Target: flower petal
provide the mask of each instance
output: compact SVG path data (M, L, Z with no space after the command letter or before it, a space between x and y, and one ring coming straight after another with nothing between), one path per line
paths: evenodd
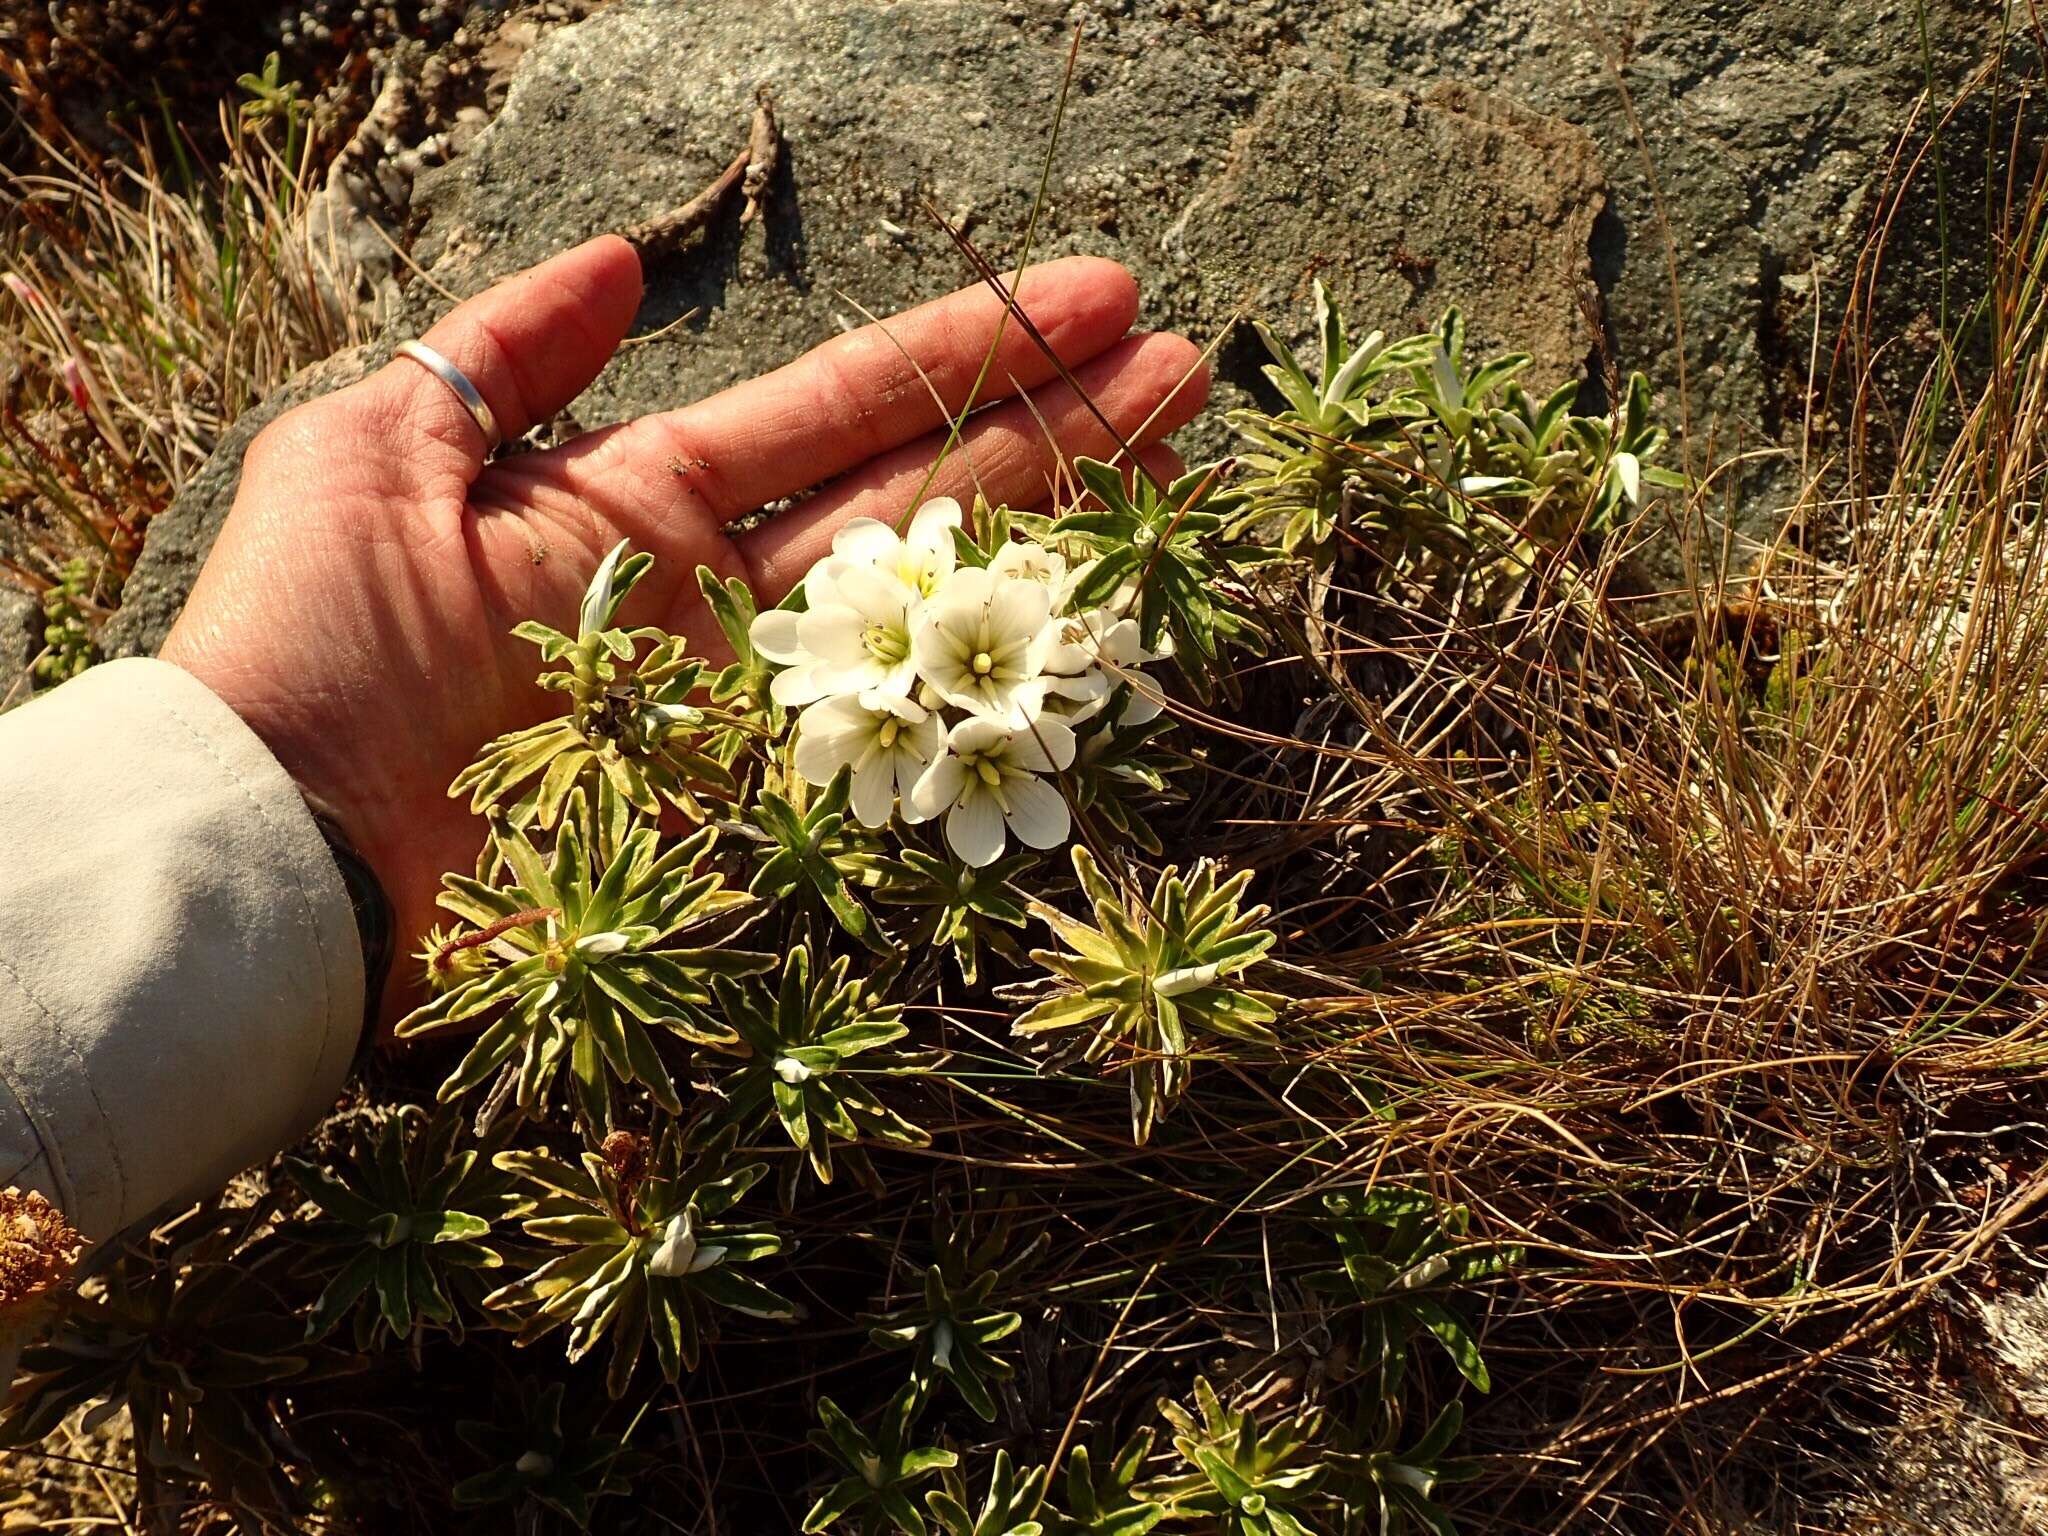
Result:
M951 629L978 631L996 580L983 568L968 566L954 571L940 590L934 593L930 604L939 623Z
M899 751L908 751L922 763L930 763L943 749L946 733L944 722L934 714L926 714L899 734L897 739Z
M1067 803L1054 787L1039 778L1006 779L1004 790L1008 801L1007 824L1020 840L1032 848L1045 849L1056 847L1067 841L1071 830L1071 818Z
M959 758L947 755L937 757L918 780L912 792L912 800L921 817L927 819L940 813L956 802L966 781L967 771Z
M963 510L956 498L938 497L925 502L912 517L905 543L944 555L947 565L951 566L954 549L953 531L963 526Z
M691 727L702 725L704 718L702 711L687 705L673 703L651 702L641 705L641 716L644 722L665 727L686 726Z
M1011 734L1001 722L978 715L972 715L962 720L952 728L948 738L948 745L953 752L963 755L988 753L999 747Z
M915 684L917 676L917 665L913 654L906 653L901 661L885 667L877 665L878 676L873 686L866 690L880 695L904 698Z
M959 674L965 672L967 651L959 637L941 622L932 604L927 603L912 637L911 657L919 674L943 697L946 688L953 685Z
M858 699L860 707L872 714L890 714L907 723L920 723L927 719L929 710L903 694L891 692L881 688L862 690Z
M811 785L828 785L841 767L857 761L874 739L874 718L851 697L835 696L810 705L799 718L794 760L798 771Z
M1047 627L1050 614L1050 592L1042 585L1033 581L999 580L994 583L989 600L989 627L996 642L1001 645L1014 640L1029 641Z
M798 613L783 609L772 609L758 614L750 627L749 636L755 648L768 660L786 665L792 665L810 659L801 649L798 637Z
M603 628L612 596L616 572L628 546L628 540L620 540L605 556L588 586L580 608L580 634L591 634Z
M1131 685L1131 693L1119 718L1118 724L1129 726L1141 725L1156 719L1163 711L1164 694L1157 683L1142 673L1130 673L1124 678Z
M898 811L901 820L907 825L918 825L929 821L934 818L920 806L913 795L917 781L912 775L918 771L920 766L909 761L901 753L896 756L897 767Z
M1078 676L1050 678L1044 681L1048 695L1047 708L1056 707L1059 714L1071 723L1091 719L1104 708L1112 691L1110 679L1099 670L1091 670Z
M1041 714L1026 728L1015 733L1005 757L1007 763L1032 772L1044 772L1070 767L1075 758L1076 744L1072 729L1063 721L1053 715Z
M916 594L892 574L865 566L851 566L841 574L836 584L839 599L869 624L880 624L892 628L901 628Z
M832 543L833 554L848 562L875 565L894 562L901 543L892 527L874 518L857 517L850 520L835 533Z
M836 604L807 612L798 619L798 643L810 657L830 661L841 666L853 665L870 657L865 641L867 626L862 614L849 606Z
M849 803L856 817L865 826L876 829L889 823L895 802L895 779L893 754L874 742L860 760L853 775Z
M1119 665L1129 666L1160 659L1160 655L1147 651L1140 641L1141 629L1136 619L1119 618L1102 610L1097 610L1086 617L1090 632L1095 635L1097 652L1105 661Z
M995 553L989 564L989 571L1001 578L1035 581L1047 587L1049 595L1058 592L1065 583L1066 570L1064 558L1055 551L1029 540L1011 540Z
M792 667L777 673L771 682L770 693L773 701L786 708L799 708L827 695L833 691L820 676L820 664L813 660L804 665Z
M838 603L837 583L841 575L853 563L836 556L826 556L813 565L802 581L807 607L813 609Z
M1221 962L1209 962L1164 973L1154 978L1153 989L1159 997L1172 998L1213 984L1223 972Z
M916 799L916 789L940 750L943 728L935 717L900 733L892 757L900 815L907 824L916 824L930 819L931 814Z
M1004 684L998 691L992 703L985 707L991 718L999 720L1007 730L1023 732L1042 714L1049 679L1038 677L1029 681Z
M945 830L948 844L963 861L975 867L987 866L1001 856L1005 842L1004 818L993 797L986 792L970 791L947 815Z

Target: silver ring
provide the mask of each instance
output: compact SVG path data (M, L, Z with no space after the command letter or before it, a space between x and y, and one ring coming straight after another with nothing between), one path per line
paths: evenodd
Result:
M503 441L492 409L465 374L439 353L418 340L405 340L395 348L396 355L407 357L424 366L452 390L484 435L487 451L495 450Z

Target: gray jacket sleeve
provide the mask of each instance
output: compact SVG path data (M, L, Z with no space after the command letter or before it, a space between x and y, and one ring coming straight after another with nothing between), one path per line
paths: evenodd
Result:
M341 1089L363 1025L364 969L350 901L326 844L290 777L239 718L187 672L155 660L121 660L94 669L0 718L0 1183L42 1192L89 1238L103 1238L170 1199L197 1195L283 1146L319 1118Z

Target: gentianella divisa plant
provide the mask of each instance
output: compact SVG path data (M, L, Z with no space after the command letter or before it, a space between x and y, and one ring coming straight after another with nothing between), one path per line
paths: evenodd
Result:
M903 533L872 517L849 521L803 579L797 604L758 614L749 631L754 650L778 668L770 687L774 702L797 713L792 765L811 785L824 786L850 770L850 810L868 828L939 821L951 851L970 866L985 867L1001 857L1010 837L1040 851L1065 844L1073 831L1069 806L1052 779L1076 762L1076 726L1115 707L1117 725L1140 726L1160 715L1163 695L1141 668L1172 653L1169 635L1147 650L1134 614L1135 583L1127 582L1096 607L1075 602L1092 569L1034 542L1005 538L989 555L964 537L961 504L943 496L918 506Z

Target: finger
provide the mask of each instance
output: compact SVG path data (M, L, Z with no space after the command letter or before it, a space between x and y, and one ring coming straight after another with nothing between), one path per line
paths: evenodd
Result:
M1138 449L1138 458L1148 475L1160 485L1169 485L1187 472L1185 461L1175 449L1163 443L1155 443ZM1047 497L1029 510L1048 517L1099 506L1095 498L1081 493L1071 476L1063 476L1056 497ZM1127 491L1134 488L1138 471L1124 464L1123 478Z
M678 411L645 417L620 429L607 446L606 473L643 480L642 496L671 500L679 473L698 500L726 521L828 480L930 431L966 406L994 340L997 344L977 404L1009 397L1055 377L1057 371L991 290L977 285L826 342L783 368ZM1015 284L1016 300L1063 363L1071 367L1098 355L1126 334L1136 315L1139 293L1129 273L1111 260L1074 256L1029 269Z
M1107 459L1118 450L1116 442L1072 389L1062 382L1033 391L1029 400L1013 400L972 417L958 445L939 467L924 495L970 499L978 490L996 503L1027 507L1051 495L1060 462L1073 455ZM739 536L736 542L772 602L825 553L835 530L855 515L897 520L917 496L945 436L935 432L884 455L795 509ZM1196 346L1178 335L1150 334L1131 337L1074 371L1077 382L1121 436L1139 446L1156 441L1192 419L1207 399L1208 371Z
M588 386L616 350L637 311L642 288L638 256L626 241L604 235L514 276L459 304L420 338L467 376L492 411L502 439L512 440L563 408ZM399 459L410 462L422 477L458 479L464 488L476 478L492 446L450 386L418 362L401 356L358 385L331 397L330 409L349 412Z

